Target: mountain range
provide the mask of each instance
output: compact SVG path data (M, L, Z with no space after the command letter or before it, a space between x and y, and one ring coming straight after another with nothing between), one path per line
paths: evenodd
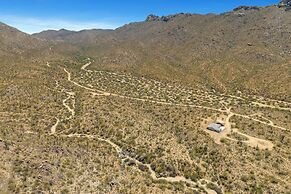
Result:
M250 6L241 6L223 14L196 14L182 13L165 16L149 15L144 21L131 23L114 30L98 29L76 31L62 30L49 30L30 35L0 22L0 193L115 193L210 194L247 193L251 194L278 193L290 194L291 154L291 0L283 0L279 4L264 7Z
M204 15L183 13L161 17L150 14L145 21L131 23L114 30L83 30L78 32L62 29L58 31L50 30L30 35L1 23L0 40L0 54L4 56L24 52L33 53L36 49L38 54L33 54L34 58L38 55L54 55L72 57L78 55L89 56L95 59L92 67L99 69L124 72L166 80L192 86L201 86L213 89L219 92L235 93L239 91L248 92L283 99L290 98L290 94L291 28L291 22L290 1L283 1L279 4L265 7L241 6L232 11L221 14L210 14ZM54 52L48 52L48 48L53 48Z

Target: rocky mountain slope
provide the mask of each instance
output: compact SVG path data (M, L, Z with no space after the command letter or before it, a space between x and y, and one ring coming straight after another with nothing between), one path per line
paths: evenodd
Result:
M24 52L25 51L32 49L38 49L43 47L47 45L47 41L42 40L38 40L34 38L27 34L20 31L15 28L9 26L0 22L0 55L7 55L20 54Z
M232 11L218 15L210 14L206 15L190 14L178 14L162 17L151 15L143 22L138 22L129 24L112 31L93 30L77 32L70 32L63 30L56 32L43 32L32 36L53 40L62 40L69 43L80 43L79 54L95 58L95 67L108 70L126 72L179 82L192 85L201 85L224 92L234 92L238 90L248 92L258 93L275 97L288 98L290 82L289 70L291 58L291 12L287 10L289 2L282 1L278 6L259 7L241 6Z
M55 41L61 40L64 38L62 37L68 36L77 32L73 31L71 31L64 29L60 29L62 30L50 30L42 31L41 33L37 33L33 35L34 37L42 39L51 40L57 40Z
M291 57L291 19L291 13L288 9L290 1L283 1L277 6L259 7L241 6L229 12L218 15L211 14L203 15L182 13L168 16L161 16L149 15L145 21L128 24L115 30L85 30L78 32L65 30L55 31L51 30L31 35L39 41L44 40L54 41L54 53L63 54L71 57L78 55L94 58L93 68L114 71L121 71L180 83L193 86L201 86L224 92L234 93L238 91L249 92L282 99L290 98L290 77L289 72ZM34 43L28 35L22 35L26 38L23 45L31 47Z
M286 12L287 11L291 10L291 1L289 0L282 0L278 5L278 7L282 7L285 8Z
M112 31L113 30L105 30L97 29L87 30L75 31L71 31L64 29L62 29L57 31L55 30L49 30L38 33L32 35L33 37L46 40L50 40L63 42L78 43L85 43L96 42L100 36L104 35Z

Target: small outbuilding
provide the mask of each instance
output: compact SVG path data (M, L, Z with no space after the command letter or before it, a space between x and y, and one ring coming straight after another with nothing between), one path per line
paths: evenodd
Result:
M222 123L216 122L217 123L212 123L208 125L207 129L213 131L220 133L221 132L225 129L224 125Z

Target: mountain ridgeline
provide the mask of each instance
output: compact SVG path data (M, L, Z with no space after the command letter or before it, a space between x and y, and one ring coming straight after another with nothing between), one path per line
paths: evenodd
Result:
M264 7L241 6L229 12L217 15L213 14L204 15L183 13L161 17L150 14L145 21L132 23L113 30L85 30L77 32L62 29L58 31L50 30L31 35L25 35L19 42L39 42L35 44L23 44L34 48L41 44L54 45L55 53L73 56L77 55L88 56L95 60L90 68L102 69L112 71L119 71L166 80L192 86L202 86L222 92L234 93L240 91L269 96L274 98L289 99L291 85L290 74L291 48L291 20L290 1L286 0L276 5Z
M0 56L11 56L15 54L20 54L24 52L25 51L33 49L38 49L42 48L46 46L46 40L41 40L34 38L31 36L16 29L5 24L0 22Z

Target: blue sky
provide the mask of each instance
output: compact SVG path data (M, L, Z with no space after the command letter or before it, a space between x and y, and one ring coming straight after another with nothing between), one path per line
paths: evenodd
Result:
M205 0L2 0L0 8L0 21L17 28L25 32L30 33L37 32L48 29L59 29L64 28L72 30L76 30L98 28L108 28L113 29L130 22L141 21L145 19L147 15L152 13L158 15L168 15L182 12L187 13L198 13L202 14L209 13L220 13L228 11L240 5L254 5L261 6L275 4L280 0L207 0L207 4Z

